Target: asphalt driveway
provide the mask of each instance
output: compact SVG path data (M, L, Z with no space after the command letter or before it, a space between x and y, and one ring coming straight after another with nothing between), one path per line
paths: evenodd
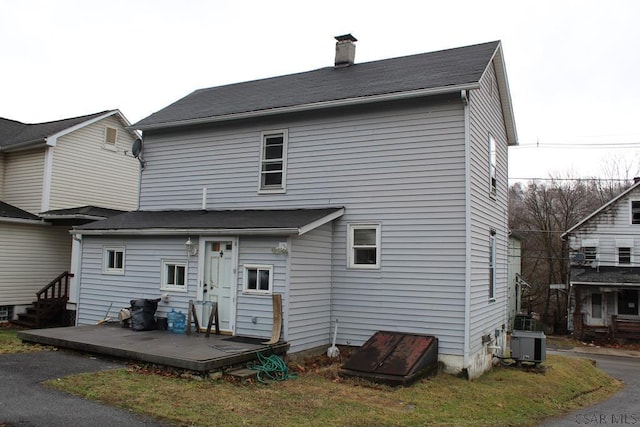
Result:
M617 425L640 425L640 358L620 356L625 352L605 351L598 354L591 353L587 354L568 351L558 352L563 355L588 358L596 361L596 366L615 378L624 382L624 388L609 399L588 408L581 409L564 416L548 420L540 425L546 427L589 426Z
M77 397L43 386L42 381L84 372L94 372L122 368L120 364L99 359L90 356L60 351L45 351L38 352L0 355L0 375L4 389L0 396L0 426L22 426L26 427L45 426L49 427L66 426L89 426L96 427L120 425L125 426L166 426L170 425L145 417L141 417L125 411Z

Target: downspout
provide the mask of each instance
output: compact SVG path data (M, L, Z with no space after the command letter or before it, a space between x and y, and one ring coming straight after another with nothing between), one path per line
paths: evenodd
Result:
M56 140L51 141L47 138L47 144L44 159L43 182L42 190L41 205L40 212L44 212L49 210L50 206L50 199L51 185L53 164L53 160L54 148L56 144Z
M465 262L465 291L464 322L463 370L466 371L469 367L471 343L470 342L470 327L471 321L470 317L471 297L471 197L471 168L470 125L469 94L468 90L462 90L461 95L464 111L464 133L465 155L465 253L466 257Z

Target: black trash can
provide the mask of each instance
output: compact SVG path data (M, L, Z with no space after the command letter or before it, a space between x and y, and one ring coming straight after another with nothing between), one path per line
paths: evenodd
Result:
M133 331L142 331L155 330L157 327L155 317L155 315L160 298L156 299L145 299L131 300L131 323Z

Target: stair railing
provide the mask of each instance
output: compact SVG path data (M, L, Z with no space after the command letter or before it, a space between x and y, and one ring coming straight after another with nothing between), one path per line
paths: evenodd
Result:
M36 305L36 328L40 328L41 315L44 308L49 306L54 302L66 302L68 300L69 288L69 279L75 276L67 271L62 273L41 289L36 294L37 298Z

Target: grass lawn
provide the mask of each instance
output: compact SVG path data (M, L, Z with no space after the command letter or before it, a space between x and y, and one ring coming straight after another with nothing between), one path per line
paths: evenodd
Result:
M518 426L535 425L543 418L556 415L602 400L618 390L622 385L599 370L588 360L551 355L543 365L544 370L528 370L499 366L475 381L471 381L441 373L433 378L422 380L410 387L391 387L376 385L357 379L343 379L338 375L339 363L329 363L326 357L312 358L298 366L297 378L265 385L257 382L234 382L225 377L202 378L194 375L174 373L142 365L131 365L111 371L78 375L47 381L48 386L104 403L159 418L174 425L215 426L249 425L254 426L371 426L421 426L425 425L470 426ZM40 347L19 344L14 332L0 329L0 352L32 350Z
M48 347L35 344L23 344L16 336L16 330L4 325L0 327L0 354L29 352L34 351L41 351L49 348Z

